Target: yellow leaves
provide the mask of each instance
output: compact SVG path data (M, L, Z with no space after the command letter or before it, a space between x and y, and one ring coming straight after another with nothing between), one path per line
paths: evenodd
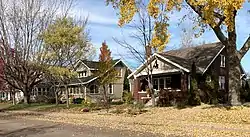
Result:
M153 18L157 18L159 14L160 10L159 9L159 3L162 1L160 0L150 0L150 1L147 8L150 16L155 17Z
M151 43L151 46L159 52L161 52L165 49L166 45L169 41L170 35L167 30L168 25L165 21L164 23L162 22L155 22L154 33Z
M193 7L197 7L201 8L199 9L202 13L201 17L203 18L202 22L206 24L208 24L213 27L214 27L220 22L217 20L223 20L224 17L224 19L223 24L227 26L227 31L233 31L233 30L235 26L235 21L236 11L242 8L242 6L245 1L246 0L201 0L197 1L193 0L190 0L190 5L195 6ZM217 15L219 14L220 16Z
M183 0L149 0L147 4L147 10L148 14L154 18L156 22L155 23L155 33L151 41L152 47L157 48L158 51L162 51L169 40L169 35L167 31L167 26L163 26L160 28L165 30L157 29L162 25L157 24L160 18L168 19L167 13L175 10L180 11L183 5L188 5L198 11L200 19L196 20L200 25L198 26L202 27L200 34L202 33L207 26L215 27L221 25L221 24L226 26L228 32L235 30L235 17L238 10L242 8L243 4L248 0L185 0L185 4ZM119 4L120 14L119 25L121 26L131 21L136 12L138 12L136 5L137 0L107 0L115 5Z
M174 8L179 11L180 11L182 7L181 6L182 2L183 4L183 0L167 0L166 7L166 11L170 11L174 9Z
M120 12L120 16L118 25L120 26L124 26L123 25L130 22L133 18L133 17L137 11L136 6L135 0L120 0L119 7L118 5Z

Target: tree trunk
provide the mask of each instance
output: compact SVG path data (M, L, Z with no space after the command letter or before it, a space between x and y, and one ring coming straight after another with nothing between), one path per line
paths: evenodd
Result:
M24 104L30 104L30 95L26 93L24 93Z
M66 100L67 108L69 108L69 98L68 87L69 86L65 85L66 96Z
M23 90L24 96L24 104L30 104L30 95L29 88L25 87L27 88L24 88L24 92Z
M106 88L104 84L103 87L103 95L104 105L107 111L107 114L109 110L109 106L108 102Z
M15 92L11 92L12 96L11 94L12 98L12 101L13 105L16 105L15 98Z
M229 104L234 106L236 105L240 105L240 80L241 76L240 65L240 61L237 55L236 47L236 43L234 44L229 43L226 50L227 50L227 54L228 54L227 58L228 62L227 65L229 66L225 67L229 70L227 70L228 78L225 79L227 80L229 85L228 86L228 98Z
M55 99L56 107L59 103L58 102L58 93L59 92L55 91Z

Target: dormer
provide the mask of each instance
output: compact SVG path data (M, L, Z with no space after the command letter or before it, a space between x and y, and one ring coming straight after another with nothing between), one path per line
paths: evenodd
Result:
M82 78L91 76L93 75L95 70L97 70L98 64L98 62L92 61L83 60L79 60L76 64L75 66L75 70L78 74L78 78Z

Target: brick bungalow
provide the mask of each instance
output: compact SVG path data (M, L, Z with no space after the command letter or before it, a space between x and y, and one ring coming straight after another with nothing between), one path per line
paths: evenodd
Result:
M226 56L225 46L220 43L213 43L209 44L205 44L200 46L181 49L168 51L161 53L155 53L151 56L149 60L141 65L132 73L128 76L134 98L139 101L150 98L146 91L148 84L147 79L147 69L151 63L153 70L152 72L153 76L153 87L157 94L160 89L165 89L170 92L178 94L180 98L186 98L191 85L190 77L192 69L197 71L195 71L197 79L197 85L201 92L202 93L199 94L206 94L202 92L204 90L204 83L209 83L215 81L218 86L216 93L219 101L226 102L228 98L228 83L225 81L228 77L226 73ZM242 67L241 68L242 74L241 79L245 77L245 73Z

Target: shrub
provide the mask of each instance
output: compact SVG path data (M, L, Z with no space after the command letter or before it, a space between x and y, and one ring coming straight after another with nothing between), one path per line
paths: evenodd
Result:
M82 101L82 105L86 107L87 108L89 108L89 110L95 110L95 107L97 107L95 103L92 103L90 99L85 100L87 101L83 100Z
M84 99L80 98L74 98L73 100L73 104L81 104Z
M198 87L197 82L195 79L192 79L191 83L191 87L190 92L188 96L188 101L189 105L196 106L196 105L200 105L201 104L201 100L200 99Z
M123 101L127 104L131 104L133 100L133 97L131 92L124 91L123 94L123 98L122 96Z
M111 105L120 105L124 103L123 101L114 101L116 102L111 102Z

